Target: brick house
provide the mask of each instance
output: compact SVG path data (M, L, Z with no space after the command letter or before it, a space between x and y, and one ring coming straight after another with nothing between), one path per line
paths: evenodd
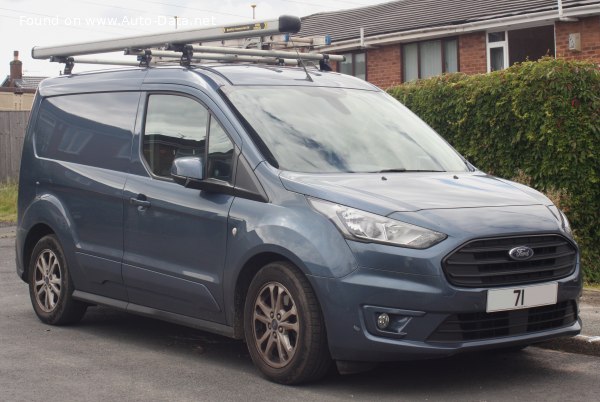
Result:
M0 84L0 111L29 110L31 109L35 93L40 82L47 77L33 76L23 76L22 63L19 59L19 52L14 50L14 59L10 63L10 74Z
M392 2L353 9L314 14L303 18L301 35L331 35L332 44L320 50L346 56L345 62L334 65L335 70L363 78L383 88L448 72L483 73L503 69L515 63L527 60L536 60L545 55L563 58L591 60L600 64L600 0L398 0Z

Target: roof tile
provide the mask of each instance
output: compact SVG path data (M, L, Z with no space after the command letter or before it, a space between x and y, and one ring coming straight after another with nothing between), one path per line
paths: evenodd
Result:
M470 22L494 19L502 17L557 9L557 0L401 0L359 8L320 13L307 16L302 19L302 28L299 35L306 36L330 34L333 41L337 41L355 38L359 37L359 28L364 28L366 37L388 33L406 31L415 29L462 24ZM600 0L563 0L563 8L567 9L573 7L592 4L600 5Z

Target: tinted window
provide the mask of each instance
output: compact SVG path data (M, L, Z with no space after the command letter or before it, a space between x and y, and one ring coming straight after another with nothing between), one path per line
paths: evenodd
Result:
M232 142L226 134L222 127L215 118L211 118L209 139L208 166L207 177L231 182L233 167L233 155L234 147Z
M158 94L149 96L148 102L143 142L143 151L144 157L151 171L157 176L170 177L171 166L174 159L183 156L200 155L204 156L205 152L208 117L207 109L195 100L183 96Z
M255 130L275 158L281 169L302 172L377 172L391 169L404 170L466 171L467 167L460 156L432 129L399 102L382 92L337 88L315 87L280 87L238 86L225 89L230 100Z
M105 93L70 95L48 98L42 103L35 131L35 139L36 151L39 156L49 158L115 170L126 171L130 160L132 133L138 104L139 94L131 92Z
M508 31L508 46L509 66L519 62L524 62L528 60L533 61L537 60L542 57L548 55L554 57L555 52L554 33L554 25L540 27L530 28Z

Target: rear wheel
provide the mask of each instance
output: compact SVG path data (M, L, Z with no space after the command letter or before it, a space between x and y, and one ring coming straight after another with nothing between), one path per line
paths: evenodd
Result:
M275 262L267 265L260 270L251 282L245 302L244 323L245 337L252 360L265 376L271 380L284 384L295 384L319 379L326 374L331 363L327 343L325 327L319 304L308 281L293 265L286 262Z
M35 246L30 259L29 274L29 286L30 296L34 310L42 322L53 325L63 325L78 322L83 316L87 307L85 303L71 299L74 289L60 243L55 235L46 235Z

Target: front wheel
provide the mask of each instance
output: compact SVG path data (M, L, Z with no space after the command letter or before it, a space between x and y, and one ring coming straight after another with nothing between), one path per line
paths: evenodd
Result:
M252 280L246 297L244 315L244 325L245 337L251 357L254 363L266 377L273 381L284 384L296 384L319 379L325 375L331 364L331 360L328 349L324 322L318 301L308 281L293 265L286 262L274 262L263 267Z
M49 234L38 241L31 255L29 268L29 288L31 301L35 312L42 322L53 325L63 325L77 322L83 317L88 304L72 299L74 289L62 248L56 236Z

